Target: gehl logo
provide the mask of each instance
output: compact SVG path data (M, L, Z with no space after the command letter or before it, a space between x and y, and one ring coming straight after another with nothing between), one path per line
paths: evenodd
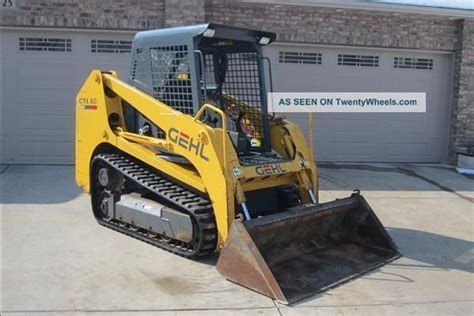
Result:
M209 158L205 156L204 152L205 146L202 142L198 142L188 135L182 132L175 128L170 128L167 134L169 140L181 147L193 153L203 159L209 162Z
M287 171L279 164L264 164L266 165L261 165L256 167L255 170L257 174L261 176L268 175L272 175L277 174L284 173Z

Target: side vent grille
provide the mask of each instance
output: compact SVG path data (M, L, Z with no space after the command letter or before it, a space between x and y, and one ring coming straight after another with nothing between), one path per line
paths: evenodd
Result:
M295 52L293 52L281 51L280 53L279 51L279 63L303 64L321 64L322 62L322 54L320 53Z
M110 53L114 54L129 53L131 52L132 43L131 41L117 40L91 40L91 52L94 53Z
M422 58L400 57L394 57L394 62L393 66L394 68L405 69L415 69L432 70L433 68L433 59L427 58Z
M137 79L137 72L138 64L136 59L133 63L132 69L134 70L132 70L131 79L133 80Z
M349 66L370 67L378 67L379 65L379 56L363 55L342 54L338 54L338 65Z
M55 52L71 52L71 39L59 38L43 38L23 37L19 37L19 51L34 51Z
M146 62L145 57L142 50L137 50L136 58L133 62L132 66L131 79L140 82L145 82L146 80L146 71L145 66L146 68Z

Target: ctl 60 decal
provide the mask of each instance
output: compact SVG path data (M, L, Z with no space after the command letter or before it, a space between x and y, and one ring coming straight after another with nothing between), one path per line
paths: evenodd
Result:
M80 98L79 101L80 106L82 109L89 110L96 110L97 108L97 99L95 98Z
M271 175L283 173L287 172L288 171L284 170L280 164L276 163L277 164L268 164L257 166L255 169L256 173L261 176L267 175Z
M194 152L194 154L207 161L209 161L209 157L206 157L204 152L205 146L202 142L198 142L191 137L185 133L180 131L175 128L169 128L167 135L169 140L190 152Z

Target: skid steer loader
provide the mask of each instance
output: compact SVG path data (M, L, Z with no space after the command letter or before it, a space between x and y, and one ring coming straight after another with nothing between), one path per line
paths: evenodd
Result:
M349 197L319 204L317 169L310 150L300 129L295 123L267 112L267 82L271 82L271 64L262 54L262 47L275 41L275 33L211 24L193 26L138 32L133 40L130 75L127 82L121 80L114 71L93 70L80 88L76 101L75 171L77 184L90 194L93 213L99 224L184 257L195 258L217 251L221 253L216 268L227 279L271 297L283 303L291 303L355 277L397 258L399 254L393 242L364 198L357 191Z

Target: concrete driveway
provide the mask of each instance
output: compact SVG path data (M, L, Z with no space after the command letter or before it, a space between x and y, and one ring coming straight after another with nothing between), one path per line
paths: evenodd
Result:
M2 315L65 315L69 314L148 315L177 314L200 315L227 314L290 315L349 314L377 315L384 314L469 315L474 313L474 179L455 173L452 168L438 165L344 164L321 165L321 201L325 201L349 195L354 188L359 188L388 230L404 257L358 279L292 306L279 305L270 299L224 280L215 269L216 256L196 262L178 257L99 226L93 218L89 204L89 197L75 187L72 166L12 166L0 168L2 239Z

